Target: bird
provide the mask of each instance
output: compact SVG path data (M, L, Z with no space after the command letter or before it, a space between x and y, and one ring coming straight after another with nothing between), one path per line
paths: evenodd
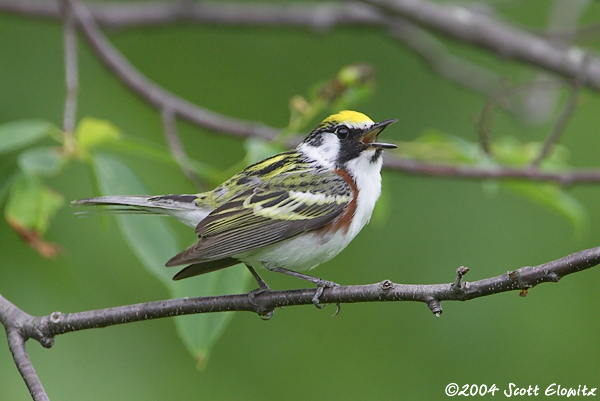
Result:
M194 228L198 241L166 262L166 267L187 266L174 275L173 281L208 273L241 263L245 264L260 287L251 294L272 290L254 269L262 268L307 280L317 286L313 302L317 307L324 288L339 286L335 283L302 273L332 259L346 247L369 221L381 191L381 175L383 150L397 148L395 144L378 142L379 133L398 119L391 119L376 123L363 113L344 109L326 118L312 130L296 148L275 155L251 165L210 191L196 194L176 194L157 196L138 195L130 196L103 196L72 201L73 205L111 206L114 212L146 213L171 216Z

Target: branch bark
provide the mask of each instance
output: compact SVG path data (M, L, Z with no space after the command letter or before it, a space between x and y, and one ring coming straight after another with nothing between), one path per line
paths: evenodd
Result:
M77 99L79 88L77 33L72 12L63 0L63 6L64 21L63 36L65 59L65 84L66 90L64 111L63 120L63 130L68 136L73 134L76 122Z
M406 158L390 156L385 156L384 165L385 169L400 171L404 173L437 177L444 177L460 179L482 180L487 179L518 180L545 182L554 182L565 187L577 184L595 184L600 183L600 169L577 169L562 171L545 170L531 165L520 168L499 165L495 166L482 166L460 165L443 164L423 162Z
M368 302L405 301L413 301L426 303L432 312L439 316L442 312L441 301L464 301L509 291L526 291L541 283L550 282L558 282L564 276L585 270L600 264L600 246L578 252L559 259L536 266L528 266L493 277L471 282L463 282L462 279L467 270L463 266L457 270L458 277L454 282L443 284L419 285L396 284L389 280L372 284L343 286L325 289L320 299L322 303L334 304ZM55 312L50 315L24 320L24 332L36 333L35 338L46 347L52 346L54 336L80 330L104 327L138 321L191 314L233 311L248 311L264 316L270 315L274 309L287 306L312 305L312 299L315 293L315 288L280 291L267 291L251 297L247 294L241 294L207 297L185 298L142 303L117 307L76 313L65 313ZM0 304L7 301L0 296ZM6 325L5 320L0 320Z
M111 4L93 4L89 6L90 17L101 25L109 27L123 27L174 23L183 21L210 24L246 26L296 27L324 30L340 26L393 27L396 19L389 17L390 12L424 28L433 30L453 39L481 47L503 58L509 58L550 71L571 79L583 78L584 86L600 91L600 59L592 56L588 66L585 60L587 52L575 46L556 47L547 37L538 35L459 5L438 4L423 0L367 0L368 4L352 1L343 3L327 2L314 4L292 3L283 5L262 3L206 2L188 2L190 1ZM61 18L57 4L36 1L0 0L0 11L54 19Z
M573 46L562 48L554 45L551 41L502 22L498 20L457 5L436 4L423 0L367 0L368 3L378 7L383 10L405 18L423 27L431 29L453 39L483 48L501 57L526 63L574 80L582 79L586 86L595 90L600 90L600 59L591 56L582 49Z
M9 346L15 362L34 400L44 401L48 398L26 352L25 343L27 339L34 338L47 348L52 346L56 335L83 330L152 319L191 314L231 311L251 311L269 319L277 308L287 306L312 305L315 288L283 291L268 291L251 296L245 294L165 300L76 313L66 313L54 312L47 316L33 317L19 309L0 295L0 321L6 329ZM600 263L600 246L578 252L559 259L536 266L528 266L497 276L472 282L461 281L468 270L463 266L457 269L455 281L447 284L416 285L396 284L389 280L373 284L344 286L325 289L320 297L320 302L337 304L348 303L400 301L413 301L425 303L436 316L442 315L442 301L464 301L509 291L519 290L522 296L527 295L528 290L544 282L557 282L564 276L588 269Z
M235 2L193 2L182 0L170 2L126 3L114 4L90 4L89 8L94 18L100 25L112 28L124 28L140 26L171 24L181 22L190 22L206 24L246 26L301 27L319 30L331 29L337 26L376 26L382 24L380 13L375 9L359 2L327 2L306 4L298 2L285 4L255 2L251 3ZM1 0L0 11L22 14L44 18L59 19L60 13L57 5L51 2L12 0Z
M65 0L71 9L81 31L89 43L105 65L127 86L150 103L160 110L167 109L179 116L211 131L244 137L253 136L265 139L272 139L277 135L278 131L259 123L240 120L225 116L198 106L171 93L147 78L128 61L108 40L98 26L89 10L83 5L73 0Z
M281 130L258 123L234 119L197 106L171 93L150 80L132 65L108 40L98 26L96 19L107 24L122 15L129 15L128 20L131 24L159 18L184 18L180 7L201 7L202 11L192 12L195 20L217 15L230 23L239 23L241 18L249 24L267 23L264 20L283 21L295 19L296 25L316 27L317 22L320 11L329 17L320 20L328 20L328 28L344 21L359 24L387 24L393 37L406 41L407 45L413 48L435 69L455 59L449 56L439 59L432 59L432 51L437 45L431 36L406 21L397 20L395 24L390 25L390 18L375 12L373 7L358 3L323 3L319 6L297 5L302 11L295 6L249 5L235 8L228 3L156 3L93 5L90 9L74 0L64 0L68 5L82 32L98 56L113 73L128 87L160 110L169 110L173 118L179 116L209 130L241 137L255 136L271 141ZM388 157L385 166L389 169L415 174L467 179L520 179L538 181L553 181L565 186L577 183L600 183L600 169L577 170L562 172L545 171L534 167L519 168L440 165L392 157ZM20 2L8 0L0 0L0 10L60 19L60 11L55 3ZM471 78L478 77L472 84L472 88L484 93L493 88L486 88L495 78L484 70L469 68ZM590 68L597 63L596 57L586 56L583 64L591 67L576 72L575 77L582 86L590 82L587 76L596 70ZM441 19L439 6L417 0L410 6L402 6L409 10L425 7ZM466 80L462 73L451 78L457 82ZM477 21L484 17L466 10ZM244 7L257 7L262 12L250 11ZM260 16L261 22L251 19L256 15ZM346 15L353 15L347 20L343 20ZM290 144L296 144L298 139L293 139ZM533 38L541 39L525 32ZM460 26L461 22L454 21Z
M0 323L4 326L7 336L8 346L16 366L24 381L34 401L48 401L48 397L32 364L26 349L25 343L29 338L34 337L44 346L49 347L53 343L52 339L43 336L42 333L36 332L35 325L33 321L33 317L27 314L8 301L0 293Z
M64 119L64 129L70 133L74 128L77 90L77 51L73 25L74 21L100 59L126 85L155 107L164 111L166 132L170 135L177 115L210 130L243 137L254 136L269 140L276 136L280 130L257 123L234 119L200 107L167 91L140 73L107 39L97 24L116 27L146 24L159 24L188 21L217 24L299 27L322 30L340 26L386 27L392 36L402 41L419 53L434 69L453 80L482 93L493 93L501 83L488 71L450 57L440 58L441 44L426 29L435 31L459 41L476 45L505 58L511 58L575 80L582 86L600 91L600 60L575 47L558 47L546 39L463 7L436 4L421 0L369 0L370 5L356 2L307 4L292 3L287 5L201 2L109 4L84 6L73 0L65 0L65 58L67 89ZM248 311L269 317L277 307L313 304L314 288L284 291L270 291L250 297L246 294L166 300L77 313L55 313L35 318L23 312L0 295L0 321L6 329L8 344L14 360L34 400L48 400L47 396L28 356L24 342L33 337L45 347L52 347L55 335L82 330L132 322L180 315L229 311ZM442 313L442 301L464 301L508 291L520 290L524 296L530 288L544 282L557 282L564 276L590 268L600 263L600 246L537 266L520 268L502 275L472 282L462 282L468 269L460 267L454 283L425 285L396 284L388 280L373 284L348 286L326 289L320 298L323 303L343 303L401 301L424 302L437 317ZM411 173L474 179L524 179L538 181L554 181L563 185L600 182L600 170L580 170L561 172L543 171L534 166L523 168L438 165L391 157L385 160L388 168ZM58 3L0 0L0 11L4 11L50 18L63 18ZM447 68L449 61L468 67L469 74L463 68ZM549 137L548 146L555 142L556 134Z

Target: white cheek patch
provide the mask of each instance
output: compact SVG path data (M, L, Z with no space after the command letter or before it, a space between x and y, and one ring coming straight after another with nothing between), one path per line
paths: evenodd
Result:
M299 150L325 167L333 170L340 150L340 145L339 140L335 134L327 133L323 133L322 143L318 146L313 146L308 143L303 143L299 146Z

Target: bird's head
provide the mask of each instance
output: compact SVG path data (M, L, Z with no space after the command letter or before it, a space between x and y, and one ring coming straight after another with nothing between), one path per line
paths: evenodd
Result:
M344 110L325 119L315 128L299 146L306 154L331 168L343 168L349 162L359 158L367 160L372 163L378 162L384 149L396 148L397 145L386 143L377 142L378 136L387 126L397 121L397 118L376 123L363 113L354 111Z

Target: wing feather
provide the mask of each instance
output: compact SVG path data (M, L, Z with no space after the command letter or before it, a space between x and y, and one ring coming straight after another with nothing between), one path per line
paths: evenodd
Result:
M313 182L320 189L318 194L305 190L306 185L300 181L296 181L297 185L288 185L285 189L281 186L274 187L264 184L248 190L234 197L214 210L197 225L196 229L199 239L197 243L174 257L168 262L166 266L176 266L190 263L199 264L226 258L279 242L304 232L320 228L331 222L342 213L353 198L352 187L333 171L321 171Z

